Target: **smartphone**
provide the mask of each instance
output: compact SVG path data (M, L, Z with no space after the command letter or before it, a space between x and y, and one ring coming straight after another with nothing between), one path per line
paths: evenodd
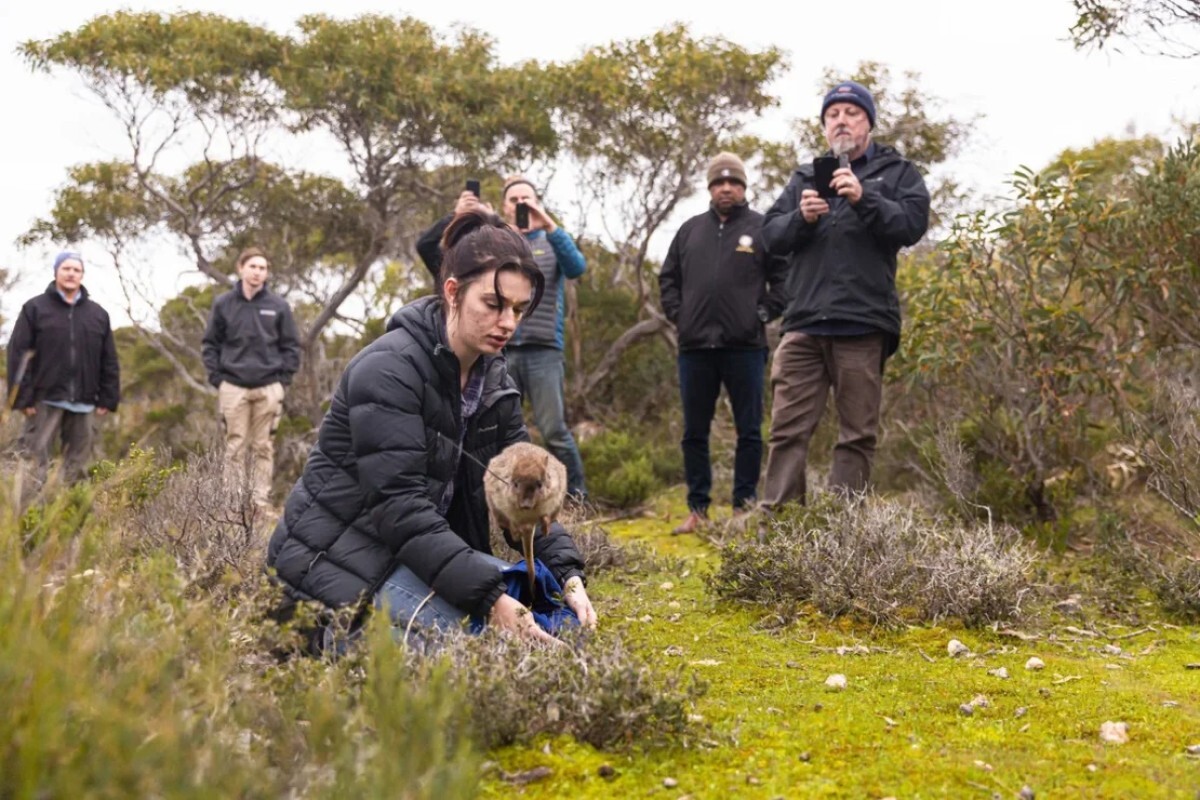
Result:
M527 230L530 225L529 206L523 202L516 205L515 214L515 223L517 228L521 230Z
M837 191L831 187L831 183L834 171L839 168L839 158L830 156L822 156L813 159L814 187L821 198L832 199L838 197Z
M476 196L476 198L480 198L480 181L477 179L467 179L465 183L465 189Z

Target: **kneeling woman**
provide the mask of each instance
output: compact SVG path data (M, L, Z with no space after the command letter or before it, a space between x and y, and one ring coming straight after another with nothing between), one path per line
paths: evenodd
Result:
M517 600L508 596L500 569L508 565L491 555L482 466L511 443L528 440L517 392L500 353L521 319L540 301L544 280L523 237L494 216L481 211L459 215L445 231L440 296L418 299L393 315L388 332L356 355L342 375L302 475L286 501L284 513L270 541L267 560L293 600L317 600L331 608L347 607L368 598L389 609L395 624L451 627L470 617L533 639L551 639ZM596 614L583 586L581 557L567 532L557 524L535 541L536 556L564 586L564 599L586 627L595 625Z

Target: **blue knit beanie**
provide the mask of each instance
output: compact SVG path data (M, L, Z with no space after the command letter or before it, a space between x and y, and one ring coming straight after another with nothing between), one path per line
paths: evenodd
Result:
M73 259L78 260L82 268L84 262L80 253L72 251L61 251L55 258L53 264L54 273L56 274L59 267L64 261Z
M821 120L823 124L826 110L832 105L839 102L851 103L860 107L867 113L871 129L875 128L876 120L876 110L874 101L868 89L859 83L847 80L837 84L826 94L821 109Z

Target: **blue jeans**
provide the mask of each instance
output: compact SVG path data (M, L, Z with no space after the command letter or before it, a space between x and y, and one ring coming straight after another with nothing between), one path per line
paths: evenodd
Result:
M564 404L564 358L561 350L544 346L524 345L510 347L505 351L509 373L524 397L528 399L532 410L534 423L544 439L547 449L566 466L568 478L568 493L583 499L587 495L582 462L577 445L566 423Z
M680 351L678 362L684 421L682 444L685 473L688 489L687 502L690 510L706 513L711 501L712 475L709 448L710 428L721 386L725 386L731 402L737 434L732 501L734 509L746 508L755 501L763 448L761 430L764 396L764 378L767 349L721 349Z
M432 590L406 566L400 566L388 577L375 595L374 604L376 609L387 609L398 638L403 636L411 621L414 631L435 631L444 632L467 626L469 615L451 604L438 595L430 596ZM508 562L485 553L479 553L481 557L495 564L498 572L511 566Z

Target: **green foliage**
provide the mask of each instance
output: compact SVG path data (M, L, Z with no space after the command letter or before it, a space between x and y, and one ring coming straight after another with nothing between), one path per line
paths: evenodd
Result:
M583 443L581 452L586 468L589 490L594 499L622 508L631 508L641 504L664 485L655 472L651 454L654 446L624 430L608 430Z
M1070 30L1071 37L1076 47L1101 49L1112 46L1113 40L1126 40L1140 48L1143 42L1151 43L1161 54L1185 58L1200 55L1200 49L1192 38L1200 21L1200 6L1189 0L1072 0L1077 17Z

